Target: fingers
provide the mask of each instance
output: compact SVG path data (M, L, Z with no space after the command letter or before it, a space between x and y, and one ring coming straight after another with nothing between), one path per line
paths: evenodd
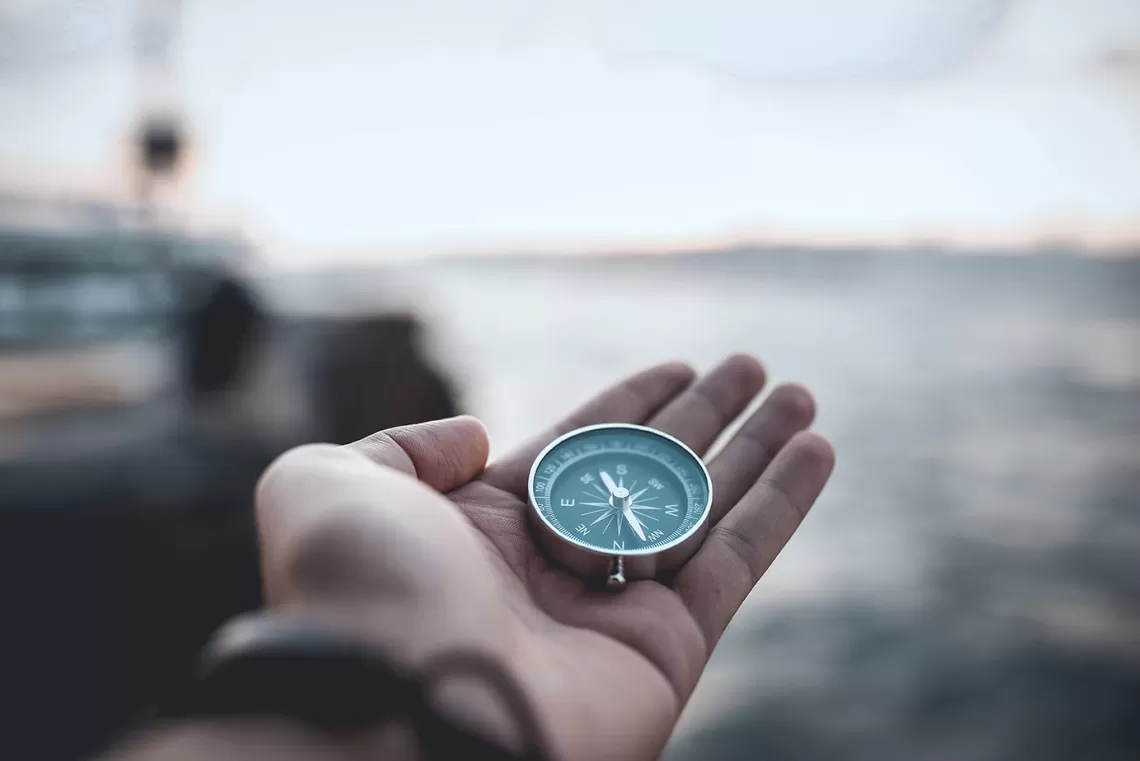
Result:
M359 452L377 463L400 470L414 476L437 491L446 492L469 482L482 471L486 464L489 452L489 443L486 431L479 420L471 416L461 416L424 423L388 429L347 445L349 449Z
M743 424L731 439L709 465L709 470L714 486L714 502L709 521L715 525L738 502L761 475L784 445L797 433L810 425L815 415L815 403L809 392L802 386L791 384L775 388L765 401Z
M543 448L555 438L578 427L609 422L620 423L644 423L659 409L689 384L694 376L693 369L682 363L673 362L656 366L640 372L602 392L549 430L494 463L488 468L483 480L498 488L522 495L527 489L526 480L533 460Z
M702 548L679 572L675 581L675 588L701 628L711 649L746 596L793 534L821 491L833 468L835 454L826 439L814 433L800 432L776 456L768 468L743 497L710 532Z
M703 454L719 435L747 406L763 386L765 379L764 369L756 359L746 355L732 355L690 386L650 420L649 425L677 437L699 454Z

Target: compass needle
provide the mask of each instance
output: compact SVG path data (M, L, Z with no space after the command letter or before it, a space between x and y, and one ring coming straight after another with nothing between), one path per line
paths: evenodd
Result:
M612 496L619 487L613 480L611 476L605 471L600 471L599 476Z
M642 526L630 507L628 505L623 509L622 513L634 532L643 543L647 540Z
M591 483L591 485L598 493L601 497L608 500L610 495L595 482Z

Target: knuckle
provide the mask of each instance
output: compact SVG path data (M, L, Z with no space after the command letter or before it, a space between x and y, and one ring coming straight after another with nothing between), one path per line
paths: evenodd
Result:
M695 384L692 390L692 398L699 402L707 411L713 424L717 427L723 427L728 420L731 413L731 408L724 398L711 387L709 382Z
M763 478L758 483L763 489L764 499L772 515L789 515L797 525L806 515L807 507L798 504L786 486L777 479Z
M784 440L772 431L768 417L762 414L757 414L750 418L735 434L734 440L746 445L751 451L749 452L751 461L758 464L762 467L766 467L783 445Z
M401 442L407 439L415 439L405 434L405 429L399 428L394 428L371 434L365 438L348 445L345 449L362 455L376 464L385 465L395 465L399 466L405 463L408 469L414 472L413 464Z
M831 444L824 436L811 432L802 432L796 436L793 442L796 449L797 456L802 458L817 469L828 472L834 466L835 458L835 451Z
M713 533L734 560L750 575L756 575L755 565L756 561L756 551L752 541L744 533L734 526L722 522L713 529Z

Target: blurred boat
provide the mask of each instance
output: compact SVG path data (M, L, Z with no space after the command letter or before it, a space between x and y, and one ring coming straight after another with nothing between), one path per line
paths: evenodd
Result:
M0 423L83 407L141 403L163 393L178 393L175 352L184 347L178 332L187 315L199 308L218 284L240 272L252 258L252 248L233 233L198 234L166 224L155 224L142 209L107 203L0 195Z

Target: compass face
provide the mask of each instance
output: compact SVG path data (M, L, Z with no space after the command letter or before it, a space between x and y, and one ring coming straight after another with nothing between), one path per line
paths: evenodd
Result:
M711 502L711 483L703 463L688 447L670 436L645 427L613 424L578 429L554 441L537 459L531 473L529 486L532 504L543 521L566 541L598 552L615 555L633 555L658 553L683 541L705 521Z

